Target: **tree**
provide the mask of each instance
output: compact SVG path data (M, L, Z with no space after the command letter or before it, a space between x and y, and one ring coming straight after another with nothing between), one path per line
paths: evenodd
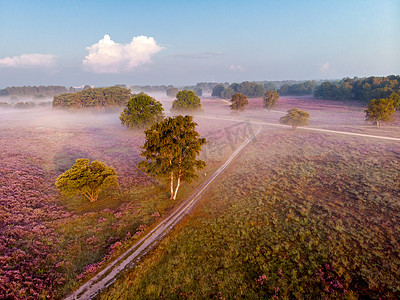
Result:
M221 94L221 98L227 99L232 98L235 93L234 89L230 87L226 88Z
M212 92L212 96L215 97L221 97L221 94L225 89L224 85L220 84L218 84L213 88Z
M232 103L230 106L232 110L236 111L237 112L245 111L245 107L249 104L248 103L247 97L239 93L235 93L232 97L231 101Z
M53 107L66 108L75 108L79 109L88 108L107 108L120 107L125 105L131 97L132 99L132 94L130 90L116 86L111 87L103 88L91 88L87 89L74 93L66 93L55 96L52 103Z
M167 96L172 98L175 97L179 90L178 88L174 87L169 87L166 92L166 94Z
M199 138L199 133L194 129L197 125L193 120L193 116L177 116L175 117L168 117L162 121L152 125L151 128L145 131L146 139L144 146L141 148L144 150L141 155L147 159L139 163L139 168L143 169L146 173L152 176L165 179L170 182L170 191L171 199L175 200L182 181L190 182L197 176L195 171L205 167L205 162L201 160L197 160L196 157L201 150L201 146L207 143L205 138Z
M264 98L264 107L270 110L275 107L276 107L277 103L279 99L279 95L277 92L272 90L269 90L265 93Z
M366 121L370 121L374 123L379 127L380 127L381 122L389 122L393 120L394 119L393 115L395 111L394 101L391 99L386 98L384 99L377 100L375 99L371 100L367 106L365 111L366 115Z
M288 114L283 117L280 118L280 123L283 124L287 125L291 125L293 130L294 130L299 126L303 126L308 124L309 115L310 114L297 108L293 108L293 109L288 110Z
M393 101L394 106L397 111L400 111L400 95L396 93L392 93L390 97L391 101L392 99Z
M160 102L146 94L140 94L129 100L126 107L123 111L120 116L121 124L131 129L136 128L141 128L146 127L150 125L163 119L164 118L162 105Z
M61 194L67 197L71 197L77 194L83 194L91 203L97 200L100 191L111 187L118 187L116 170L99 161L94 161L89 164L89 159L81 159L77 159L75 164L68 170L59 176L56 181L56 185Z
M196 94L192 91L186 90L181 90L183 91L179 91L176 95L176 100L173 101L172 108L173 111L193 111L201 109L201 101L199 97L195 95Z
M196 96L197 96L201 97L203 92L202 89L196 86L193 88L193 90L194 92Z

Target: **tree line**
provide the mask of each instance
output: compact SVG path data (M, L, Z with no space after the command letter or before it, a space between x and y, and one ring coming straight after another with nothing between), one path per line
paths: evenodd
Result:
M65 86L27 86L17 87L13 86L11 87L7 87L3 89L0 90L0 96L4 96L27 97L34 97L39 98L52 97L59 94L63 93L67 93L68 91Z
M362 78L354 77L353 79L349 78L345 78L339 81L334 82L328 81L323 82L323 83L315 88L314 96L317 98L333 100L359 100L367 102L371 101L373 99L381 99L390 97L393 93L400 94L400 76L391 75L384 77L374 77Z

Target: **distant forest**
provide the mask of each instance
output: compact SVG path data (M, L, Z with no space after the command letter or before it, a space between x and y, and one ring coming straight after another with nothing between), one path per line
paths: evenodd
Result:
M36 99L53 97L59 94L68 92L65 86L28 86L16 87L12 87L7 87L0 90L0 96L7 96L19 98L38 98Z
M360 78L354 77L353 79L347 78L337 82L331 82L327 81L316 87L314 94L315 97L323 99L340 100L359 100L367 102L373 99L380 99L387 98L394 93L400 94L400 76L391 75L386 77L376 77Z
M299 96L308 95L312 95L317 98L331 100L359 100L367 102L373 99L378 99L387 98L394 93L400 94L400 75L391 75L386 77L350 78L345 78L341 80L323 81L265 81L233 83L200 82L192 86L187 86L177 87L170 85L143 86L139 85L128 86L123 84L117 85L110 88L119 88L131 91L135 93L141 92L150 93L164 93L170 97L174 97L179 90L189 90L194 91L197 96L201 96L208 92L212 96L229 99L236 93L240 93L250 98L259 97L263 97L268 90L276 90L281 96L288 95ZM20 98L32 98L37 99L50 98L54 97L53 103L57 106L87 107L85 103L90 107L94 106L107 106L105 99L104 89L109 89L104 87L102 92L87 85L80 88L67 88L63 86L37 86L7 87L0 90L0 96L10 97L11 100L17 100ZM110 105L115 106L113 95L111 99ZM98 96L99 100L93 100L94 94ZM84 92L78 96L75 95L76 92ZM63 94L61 98L55 96ZM84 101L79 97L86 97ZM69 93L75 96L67 96ZM83 91L92 90L89 92Z

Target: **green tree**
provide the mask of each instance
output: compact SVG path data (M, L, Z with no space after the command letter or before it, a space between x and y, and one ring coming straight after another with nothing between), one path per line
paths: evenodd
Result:
M309 115L310 114L297 108L293 108L293 109L288 110L288 114L280 118L280 123L283 124L287 125L291 125L293 130L294 130L299 126L303 126L308 124Z
M264 98L264 107L270 110L273 108L275 108L279 99L279 95L276 91L270 90L269 90L265 93Z
M169 87L166 92L167 96L172 98L175 97L179 90L178 88L174 87Z
M140 94L129 100L126 107L123 111L120 116L121 124L131 129L134 128L141 128L146 127L150 125L163 119L164 118L162 105L160 102L146 94Z
M212 92L212 96L215 97L221 97L221 94L225 89L224 85L220 84L218 84L213 88Z
M61 194L67 197L71 197L77 194L83 194L91 203L97 200L100 191L111 187L118 187L116 170L99 161L94 161L89 164L89 159L77 159L75 164L68 170L59 176L56 181L56 185Z
M171 199L176 199L177 193L182 181L190 182L197 176L195 171L205 167L205 162L201 160L197 160L196 157L201 150L201 146L206 144L206 138L199 138L199 133L194 129L197 125L193 120L193 116L177 116L175 117L168 117L162 121L152 125L151 128L145 131L146 139L143 149L142 155L147 159L139 163L139 168L143 169L149 175L167 180L170 184L170 191Z
M392 99L393 101L394 106L397 111L400 111L400 95L396 93L392 93L390 97L391 101Z
M379 127L380 127L381 122L389 122L393 120L394 120L394 115L393 117L395 110L394 102L392 99L384 98L386 99L382 99L378 100L376 99L371 100L367 106L365 111L366 115L366 121L370 121L374 123Z
M66 93L55 96L52 103L53 107L66 108L74 108L78 109L89 108L107 108L120 107L125 105L131 97L132 99L132 94L130 90L116 86L111 87L103 88L90 88L74 93Z
M173 101L172 108L173 111L193 111L201 109L201 101L199 97L195 95L196 94L192 91L186 90L181 90L183 91L179 91L176 95L176 100Z
M245 111L245 107L249 104L248 103L247 97L239 93L235 93L232 97L231 101L232 103L230 106L232 110L238 112Z

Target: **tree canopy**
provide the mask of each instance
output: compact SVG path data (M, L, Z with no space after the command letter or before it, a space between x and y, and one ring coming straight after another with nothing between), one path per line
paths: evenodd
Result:
M232 103L230 106L232 110L238 112L245 111L245 109L248 104L248 102L247 97L239 93L235 93L232 97L231 101Z
M218 84L213 88L211 96L212 95L214 97L221 97L221 93L225 90L225 88L223 84Z
M199 133L194 129L197 125L193 120L193 116L177 116L175 117L168 117L162 121L154 124L149 129L145 131L146 139L143 149L142 155L147 159L139 163L139 167L151 176L168 180L170 184L170 191L171 199L176 199L177 193L182 181L190 182L197 176L195 171L205 167L205 162L195 158L200 153L202 145L206 144L206 138L200 138Z
M77 159L75 164L68 170L59 176L56 181L56 185L61 194L67 197L71 197L77 194L83 194L91 203L97 200L100 191L111 187L118 187L116 170L99 161L94 161L89 164L89 159Z
M220 84L215 86L212 92L212 96L219 97L226 99L231 98L235 93L239 93L247 97L252 98L259 97L263 97L266 91L263 85L255 82L246 81L241 83L233 83L230 85L225 87L224 85Z
M307 81L298 83L290 84L285 83L280 87L279 92L282 95L299 95L297 96L304 95L312 95L316 86L316 81L312 80L314 81Z
M68 108L75 108L79 109L86 108L105 108L120 107L125 105L132 96L131 90L117 86L105 88L91 88L74 93L67 93L58 95L54 97L53 102L53 107Z
M270 90L269 90L265 93L264 98L264 107L270 110L273 108L275 108L279 99L279 95L276 91Z
M200 110L201 108L201 101L199 97L195 95L196 94L192 91L186 90L181 90L183 91L179 91L176 95L176 100L173 101L172 108L173 111L191 111Z
M129 100L126 107L123 111L120 116L121 124L131 129L136 128L141 128L146 127L150 125L163 119L164 117L162 104L160 102L146 94L140 94Z
M390 97L393 93L400 94L400 76L391 75L384 77L374 77L374 76L366 78L345 78L340 81L336 81L332 82L328 81L324 82L319 86L315 88L314 96L318 98L336 100L348 99L359 100L368 102L374 99L381 99Z
M367 106L365 111L366 115L366 121L369 121L375 123L379 128L381 123L382 122L389 122L393 120L394 120L394 115L393 117L395 111L394 100L392 99L384 98L386 99L382 99L378 100L376 99L371 100Z
M283 124L287 125L291 125L293 130L294 130L299 126L304 126L308 124L309 115L310 114L297 108L293 108L293 109L288 110L288 114L280 118L280 123Z

